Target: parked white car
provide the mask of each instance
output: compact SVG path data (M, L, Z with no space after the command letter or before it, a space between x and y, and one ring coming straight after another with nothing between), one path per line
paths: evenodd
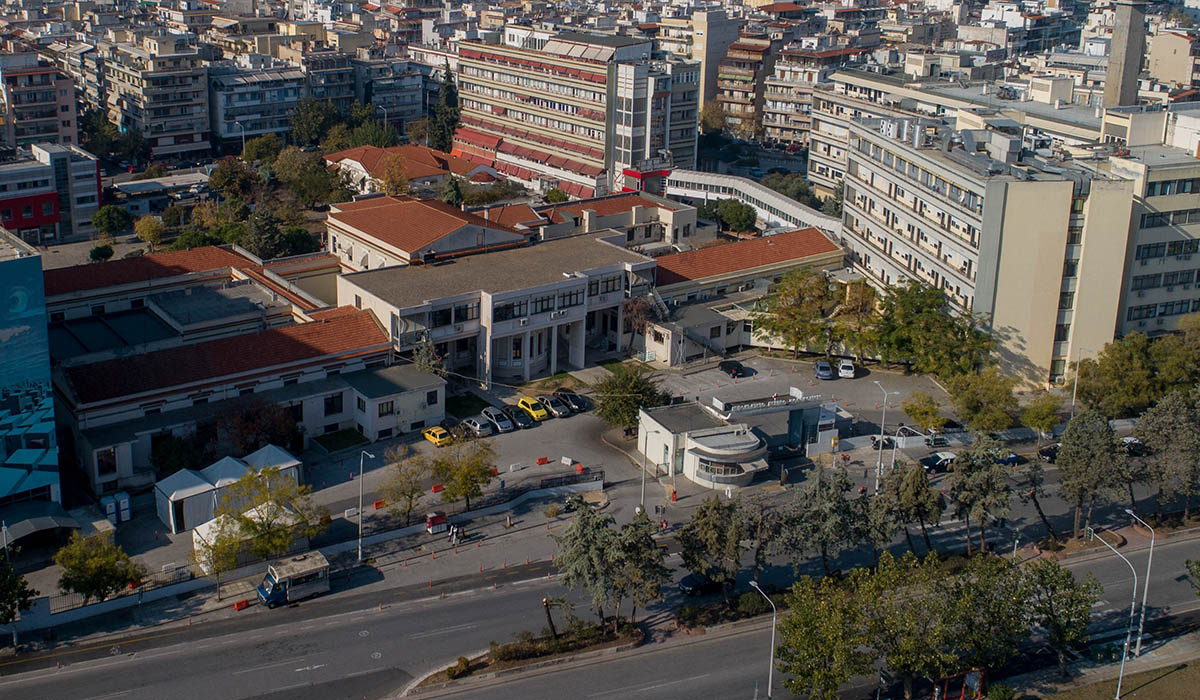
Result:
M838 369L838 376L841 378L855 378L857 369L853 362L847 359L844 359L839 362Z

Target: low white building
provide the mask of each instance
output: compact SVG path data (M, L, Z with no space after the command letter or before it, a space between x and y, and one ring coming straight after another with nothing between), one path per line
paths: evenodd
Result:
M226 456L202 470L180 470L155 484L156 510L160 520L175 534L194 528L213 519L224 489L242 478L245 474L267 468L278 468L282 477L298 482L302 479L302 463L287 451L274 445L268 445L240 459Z

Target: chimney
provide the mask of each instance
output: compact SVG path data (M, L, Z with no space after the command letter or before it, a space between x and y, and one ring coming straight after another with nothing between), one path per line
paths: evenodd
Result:
M1111 43L1110 58L1104 86L1104 107L1114 107L1135 105L1137 100L1138 79L1142 65L1145 46L1145 24L1146 0L1115 0L1115 21Z

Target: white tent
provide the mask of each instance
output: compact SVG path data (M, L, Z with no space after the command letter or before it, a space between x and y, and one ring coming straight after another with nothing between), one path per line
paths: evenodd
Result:
M193 528L193 546L196 553L196 561L203 574L207 575L211 573L210 566L203 554L205 545L210 542L219 532L224 523L229 520L228 516L218 516ZM292 525L298 523L298 518L289 510L280 510L276 518L277 523ZM288 553L306 550L309 544L307 538L297 535L293 540ZM238 558L238 567L252 562L256 559L243 548ZM256 519L256 508L248 510L245 514L252 519ZM235 536L240 537L237 524L233 522L232 527L235 531ZM240 538L244 540L249 538Z
M156 483L155 489L156 508L159 518L170 530L173 534L178 534L212 518L215 489L214 485L198 472L190 470L181 470Z
M200 471L203 477L217 489L222 488L242 478L249 470L245 461L231 457L225 457Z
M302 479L301 467L302 463L288 451L275 445L268 445L244 457L242 461L251 469L258 470L269 467L278 468L283 475L289 475L299 483Z

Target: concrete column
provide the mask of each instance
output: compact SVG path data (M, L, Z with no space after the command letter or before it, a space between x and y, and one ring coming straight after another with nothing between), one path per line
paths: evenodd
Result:
M569 326L568 340L569 344L569 363L573 369L583 369L586 361L586 332L584 320L572 322Z
M549 374L553 375L557 373L557 361L558 325L552 325L547 328L551 338L550 343Z
M493 359L492 340L490 333L483 333L479 341L483 344L482 352L478 355L482 362L482 366L478 368L478 376L483 380L484 388L490 388L492 380L492 363Z
M616 344L616 348L618 352L624 351L624 331L623 304L618 304L616 308L616 320L617 324L616 333L617 340Z
M530 332L526 330L522 335L519 341L522 345L523 367L523 378L524 382L530 381L530 365L532 361L531 344L530 340L531 336Z

